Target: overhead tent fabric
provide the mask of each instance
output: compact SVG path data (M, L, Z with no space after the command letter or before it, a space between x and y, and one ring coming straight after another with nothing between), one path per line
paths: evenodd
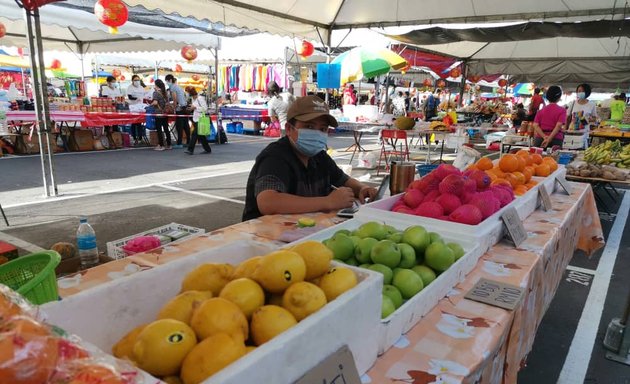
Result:
M44 50L70 51L75 53L132 52L167 50L179 50L184 44L190 44L198 48L220 48L220 38L211 34L203 32L198 29L176 27L172 28L155 26L129 22L119 28L119 34L113 35L108 32L108 27L100 23L92 13L51 4L40 8L40 16ZM0 20L6 27L7 33L2 40L2 44L12 46L25 47L27 44L25 35L26 29L23 10L11 1L0 1Z
M623 9L617 8L618 0L537 0L515 1L459 0L425 0L421 1L405 0L241 0L125 0L128 5L140 5L150 10L159 10L167 14L175 14L200 20L204 19L242 28L254 29L275 34L304 37L318 40L319 36L316 27L323 30L445 23L460 23L538 19L560 17L610 15L614 13L623 14Z

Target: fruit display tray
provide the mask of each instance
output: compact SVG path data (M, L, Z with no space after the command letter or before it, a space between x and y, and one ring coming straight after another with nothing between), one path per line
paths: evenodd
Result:
M456 242L463 247L465 254L447 270L441 274L430 284L417 294L407 301L388 317L381 320L378 335L378 354L382 354L392 346L424 316L437 305L438 301L447 295L455 285L464 280L465 276L474 268L478 261L479 257L483 254L477 242L473 239L444 232L438 229L426 226L427 231L434 231L441 235L446 242ZM309 236L293 243L290 246L309 240L322 241L332 237L335 232L343 229L354 230L363 224L374 220L367 218L354 218ZM403 220L383 218L378 221L392 226L401 231L412 225ZM364 337L369 338L368 333ZM363 271L367 269L358 268Z
M358 285L327 304L320 310L204 381L204 384L287 383L296 381L319 362L346 344L352 352L359 372L364 374L377 359L377 339L365 336L373 333L379 323L381 300L382 274L353 267L358 279ZM236 264L258 255L262 255L276 250L278 246L252 241L243 241L209 249L133 275L121 278L79 293L57 302L48 303L42 307L48 322L78 336L109 354L116 342L129 331L137 326L154 320L161 307L180 292L181 283L185 275L200 264L213 262Z
M391 211L392 207L404 194L397 195L362 206L354 217L380 221L392 219L397 220L402 220L409 225L421 225L431 229L427 230L457 236L466 236L474 239L479 242L483 254L502 239L506 232L501 217L505 211L511 207L516 209L521 220L524 220L538 208L538 190L541 184L545 185L550 194L554 192L556 177L564 177L566 173L566 168L560 164L559 169L546 178L533 177L539 183L523 195L516 198L510 203L477 225L463 224L426 217L410 215Z

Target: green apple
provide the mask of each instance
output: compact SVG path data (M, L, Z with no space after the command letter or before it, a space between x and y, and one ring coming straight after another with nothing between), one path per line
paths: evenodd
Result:
M390 297L386 296L387 295L382 295L382 303L381 314L381 318L384 319L391 315L394 311L395 312L396 308Z
M366 264L361 264L358 266L359 268L370 269L370 268L372 264L364 263Z
M414 248L408 244L404 243L399 243L398 247L401 253L401 260L399 264L399 268L411 268L416 265L416 254Z
M325 244L333 253L335 259L346 260L353 256L355 251L354 247L354 243L350 237L342 233L340 233L335 235L331 238L327 240Z
M397 244L389 240L382 240L375 244L374 244L371 250L371 257L372 261L376 264L382 264L387 266L391 268L398 266L401 260L401 253L399 248Z
M385 225L387 224L383 225L384 229L389 233L387 234L393 234L397 232L399 232L396 228L390 225Z
M356 255L357 260L361 263L372 263L371 256L371 251L374 245L378 243L379 241L373 238L362 238L364 239L359 239L358 244Z
M398 309L403 303L403 298L401 292L395 286L391 285L384 285L383 287L382 294L389 297L392 301L396 309Z
M412 246L415 250L417 255L422 255L430 243L430 237L428 233L423 226L413 226L408 228L403 232L403 236L402 241Z
M461 245L452 242L450 243L445 244L453 251L455 260L456 261L460 258L465 254L465 252Z
M351 235L352 236L349 236L352 241L353 241L355 247L355 251L358 246L359 242L360 239L361 241L361 238L360 237Z
M402 269L395 274L392 283L401 293L403 298L408 299L412 297L419 292L424 288L423 281L413 270L409 269Z
M454 253L448 246L440 242L435 243L431 244L427 248L425 254L425 264L437 272L442 272L446 270L453 264L455 260Z
M391 283L393 276L393 270L388 267L384 265L380 264L374 264L369 267L370 270L383 274L383 280L384 284L391 284Z
M345 262L347 265L358 266L359 264L359 263L354 257L348 258L350 259L345 260Z
M436 279L436 275L434 271L430 268L425 265L418 265L411 268L414 272L420 276L422 280L425 287L429 285L432 281Z
M369 237L374 238L378 240L382 240L387 238L389 234L384 225L374 221L373 221L362 224L355 232L356 236L361 238L365 238Z
M402 241L403 236L402 232L396 232L391 234L390 234L387 239L392 241L396 243L401 243Z
M431 243L438 242L444 242L441 236L437 233L433 232L429 232L430 240Z
M349 236L351 235L351 231L347 229L341 229L337 231L333 234L333 237L338 234L343 234L347 236Z

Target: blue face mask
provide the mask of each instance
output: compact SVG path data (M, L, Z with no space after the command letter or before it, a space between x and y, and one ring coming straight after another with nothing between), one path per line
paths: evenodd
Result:
M586 95L585 92L577 92L577 95L578 99L582 100L586 99Z
M323 132L319 130L309 129L298 129L298 138L295 144L297 148L300 152L306 156L311 157L316 155L327 148L327 133Z

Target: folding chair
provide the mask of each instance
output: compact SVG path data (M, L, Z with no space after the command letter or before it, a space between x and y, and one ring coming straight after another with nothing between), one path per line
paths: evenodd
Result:
M394 129L385 129L381 131L381 149L377 169L377 175L379 174L382 161L385 160L386 165L385 170L389 172L389 163L392 156L398 157L408 161L410 160L407 136L407 131ZM401 140L400 144L401 148L400 151L396 149L399 140ZM404 150L403 147L403 139L404 141ZM393 149L388 149L389 146Z
M9 226L9 223L4 211L1 204L0 205L0 212L2 215L7 226Z

